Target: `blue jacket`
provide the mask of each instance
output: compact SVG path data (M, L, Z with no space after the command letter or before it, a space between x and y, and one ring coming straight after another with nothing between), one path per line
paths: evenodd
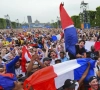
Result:
M6 71L7 73L11 73L15 74L15 67L16 61L17 63L20 57L18 56L17 56L7 64L6 65Z

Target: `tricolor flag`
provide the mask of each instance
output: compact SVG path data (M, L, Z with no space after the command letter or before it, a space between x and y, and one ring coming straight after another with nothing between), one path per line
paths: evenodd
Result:
M23 46L22 51L22 59L21 64L23 73L24 72L26 72L26 62L30 61L32 57L28 50L26 46Z
M86 69L87 69L88 65L87 63L90 62L90 69L86 78L86 80L90 78L90 76L94 76L95 74L94 70L95 66L95 61L90 59L74 59L76 60L72 60L68 61L58 64L44 68L36 72L28 78L25 80L24 85L24 90L29 90L30 86L34 88L34 90L55 90L63 86L66 79L79 80L82 76Z
M93 41L86 41L85 44L85 48L87 51L91 51L91 46L94 46L95 44L95 42Z
M99 51L100 49L100 42L88 41L87 40L85 44L85 48L87 51L91 51L91 46L94 46L95 50L95 51Z
M64 32L65 46L66 50L72 54L75 55L76 53L75 47L76 43L78 43L77 31L76 30L73 24L73 22L71 18L69 16L65 10L62 3L61 5L60 3L60 16L61 20L62 28L64 31Z
M99 51L100 49L100 42L95 42L94 46L96 51Z
M15 87L14 82L15 81L17 81L17 79L14 74L8 73L4 74L0 74L0 87L4 88L2 89L0 89L1 90L11 90Z

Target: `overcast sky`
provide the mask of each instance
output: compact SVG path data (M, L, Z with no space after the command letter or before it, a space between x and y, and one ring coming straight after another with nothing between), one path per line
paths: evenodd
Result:
M80 11L80 4L82 0L0 0L0 18L4 18L4 15L8 14L9 15L11 20L14 21L17 19L19 19L19 20L21 24L24 20L24 17L26 22L27 22L27 15L28 15L32 16L32 20L33 22L37 19L41 22L51 22L52 20L56 21L57 16L59 16L59 4L62 2L64 2L64 6L67 11L71 17L73 15L78 15ZM83 0L88 3L89 3L89 9L91 10L95 10L97 6L100 6L100 0Z

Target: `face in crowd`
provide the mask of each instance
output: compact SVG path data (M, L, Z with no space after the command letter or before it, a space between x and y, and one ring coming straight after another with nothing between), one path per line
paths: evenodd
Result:
M13 60L14 58L14 56L10 53L8 57L10 59L8 60Z
M47 57L43 59L43 64L46 66L50 66L51 60L51 59Z
M89 84L92 90L98 90L98 82L97 77L94 76L89 79Z
M0 65L0 74L5 74L6 72L6 67L4 65Z
M16 68L19 68L21 64L21 62L19 60L15 65Z
M82 39L79 43L79 47L82 48L84 47L85 43L84 39L83 41Z
M63 59L65 57L65 53L64 52L60 52L60 57Z
M56 52L52 51L50 55L52 59L53 58L56 58Z

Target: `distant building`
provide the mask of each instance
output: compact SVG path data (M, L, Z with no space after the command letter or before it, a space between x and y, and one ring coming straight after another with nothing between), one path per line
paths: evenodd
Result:
M39 20L35 20L34 23L29 23L30 21L30 19L28 23L24 23L22 24L22 28L52 28L50 23L49 22L47 23L40 23L40 21Z
M27 16L28 22L30 25L32 22L32 17L31 16Z
M32 29L33 28L51 28L51 24L49 23L40 23L40 21L36 20L35 21L35 22L30 25Z

